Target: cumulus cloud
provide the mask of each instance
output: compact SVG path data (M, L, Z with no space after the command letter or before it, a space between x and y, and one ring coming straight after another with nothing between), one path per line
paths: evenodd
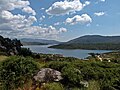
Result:
M31 6L30 8L30 4L28 0L1 0L0 3L0 34L5 36L5 35L10 37L10 36L14 37L13 36L21 37L26 36L31 36L32 38L32 36L36 37L34 36L43 37L49 37L47 36L51 37L56 36L61 33L66 31L68 30L64 28L60 28L56 29L56 28L52 26L46 27L48 26L42 27L38 26L34 26L34 22L37 22L38 21L36 17L35 18L36 13L32 8ZM16 8L22 11L23 12L29 13L27 14L29 15L23 14L25 15L21 14L14 14L13 15L12 10L16 9ZM44 19L45 17L43 14L42 18Z
M15 8L20 9L24 12L28 13L29 14L30 13L34 15L36 15L35 9L34 11L32 8L28 5L30 5L29 1L25 0L27 1L23 0L1 0L0 3L0 11L6 10L10 11L15 9L17 9Z
M15 0L1 0L0 6L0 10L4 10L2 9L7 10L14 10L16 8L20 9L28 6L29 5L30 5L29 1Z
M61 33L66 32L67 32L67 29L62 27L63 28L57 29L55 27L51 26L46 27L32 26L34 27L30 27L25 29L26 33L23 34L28 35L33 35L37 36L44 37L56 36Z
M7 11L3 10L5 11L2 11L1 15L2 19L6 22L2 22L1 25L7 25L13 29L13 30L17 30L21 29L25 27L28 27L33 24L33 22L37 21L38 20L34 17L36 16L30 16L27 18L24 16L19 14L15 15L14 16L11 12Z
M90 4L90 2L86 1L85 4L83 4L79 1L81 0L63 0L65 1L60 1L53 3L51 7L50 7L46 10L47 14L52 15L62 15L71 13L82 10L85 6Z
M55 37L59 34L67 31L68 30L64 28L56 29L55 27L51 26L47 27L33 26L31 25L36 21L38 20L34 17L36 16L30 16L27 18L24 16L22 16L18 14L19 15L14 15L11 13L7 11L3 11L2 16L3 14L2 18L3 17L5 21L6 19L6 22L0 25L0 30L3 30L4 33L5 30L9 30L6 32L10 32L5 34L7 34L13 36L13 35L21 37L19 36L32 36L37 37L35 36L42 37L50 37L48 38L53 37L55 36ZM10 17L7 17L8 16Z
M105 15L105 12L95 12L94 15L98 16L102 16Z
M24 12L32 14L32 15L36 15L36 13L31 7L27 6L28 7L25 7L21 10Z
M73 25L79 23L83 24L86 23L87 23L87 24L92 22L92 19L89 15L85 14L80 15L82 16L78 15L75 15L75 16L71 18L67 18L65 22L67 24Z
M62 32L67 32L67 29L62 27L62 28L59 29L60 34Z

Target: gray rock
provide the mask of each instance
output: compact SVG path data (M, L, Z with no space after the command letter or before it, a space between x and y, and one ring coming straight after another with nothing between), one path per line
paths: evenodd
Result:
M61 74L62 73L58 71L50 68L44 68L40 69L40 70L33 78L36 80L34 81L45 82L56 81L60 81L62 79Z
M88 87L89 85L90 84L86 81L80 81L80 84L84 86L84 87Z

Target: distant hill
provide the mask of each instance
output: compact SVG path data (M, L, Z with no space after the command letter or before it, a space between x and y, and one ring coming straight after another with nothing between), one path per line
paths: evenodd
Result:
M55 40L51 40L39 39L34 39L24 38L19 40L21 41L23 45L42 45L55 44L60 44L61 42Z
M50 47L50 48L54 48L67 49L87 49L102 50L120 50L120 36L107 36L93 35L85 35L87 36L83 36L69 41L62 44L55 45Z
M81 37L68 41L67 44L74 43L87 43L85 44L89 43L87 44L92 43L120 43L120 36L107 36L93 35L86 35Z

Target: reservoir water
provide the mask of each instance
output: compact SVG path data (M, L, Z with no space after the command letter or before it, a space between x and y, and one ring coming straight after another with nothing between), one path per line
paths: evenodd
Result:
M37 53L51 54L61 54L67 57L71 57L82 58L82 59L87 57L88 55L88 53L103 53L110 52L110 50L87 50L75 49L71 50L65 49L59 49L47 48L51 45L27 45L29 46L24 46L22 47L29 48L30 48L31 51Z

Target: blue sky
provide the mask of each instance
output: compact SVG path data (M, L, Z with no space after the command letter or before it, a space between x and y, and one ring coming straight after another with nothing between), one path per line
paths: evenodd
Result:
M120 0L0 0L0 35L2 35L6 37L17 38L38 38L53 39L61 41L67 41L74 38L85 35L95 35L93 34L102 35L120 35L120 10L119 6L120 4Z

